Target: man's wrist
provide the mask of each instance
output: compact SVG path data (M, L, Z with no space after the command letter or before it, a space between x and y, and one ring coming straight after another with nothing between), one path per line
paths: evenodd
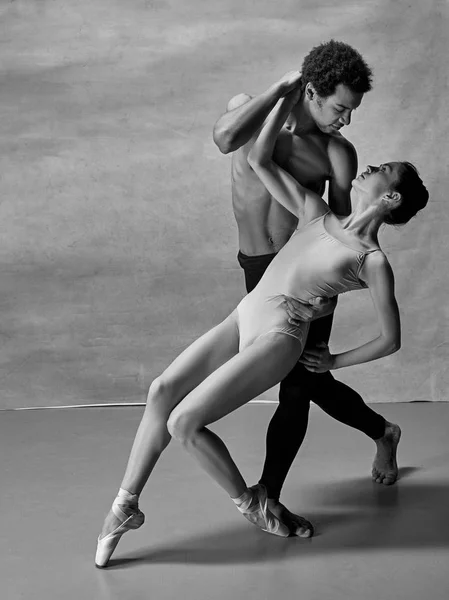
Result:
M329 316L333 312L335 307L329 303L324 306L320 315L320 317L324 317Z
M316 313L312 320L316 320L322 318L324 318L330 315L334 312L335 308L335 304L333 303L328 303L321 308L321 310Z

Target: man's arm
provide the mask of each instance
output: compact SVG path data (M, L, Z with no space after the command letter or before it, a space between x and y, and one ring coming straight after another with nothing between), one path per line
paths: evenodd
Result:
M341 135L330 140L328 150L331 167L331 175L329 183L328 198L328 204L332 211L339 216L346 216L350 214L351 210L350 192L352 187L352 181L357 175L358 162L356 150L352 144Z
M295 71L286 74L277 82L260 95L252 97L247 94L240 94L232 98L228 104L226 113L219 118L214 127L213 138L215 143L222 153L227 154L236 150L248 142L255 133L260 129L277 102L297 85L301 75Z

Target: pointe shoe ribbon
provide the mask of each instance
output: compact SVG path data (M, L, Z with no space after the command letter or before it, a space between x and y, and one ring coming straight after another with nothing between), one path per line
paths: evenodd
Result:
M106 567L109 560L123 534L130 530L138 529L144 523L145 517L143 513L137 508L124 504L122 499L119 497L113 501L112 510L116 517L123 522L118 527L104 537L99 536L97 543L97 549L95 559L95 563L98 568L102 568ZM132 514L125 513L122 509L123 508L129 512L132 511Z
M289 528L280 521L268 508L268 498L266 488L261 483L248 488L254 492L258 502L251 507L252 498L237 505L238 510L252 523L258 526L264 531L282 537L287 537L291 534Z

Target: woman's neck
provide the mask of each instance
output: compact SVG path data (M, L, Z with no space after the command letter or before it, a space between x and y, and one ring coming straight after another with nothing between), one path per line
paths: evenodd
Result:
M378 244L378 232L380 227L384 221L383 214L379 214L379 207L370 207L363 210L356 210L352 212L346 217L340 218L340 222L347 233L361 239Z

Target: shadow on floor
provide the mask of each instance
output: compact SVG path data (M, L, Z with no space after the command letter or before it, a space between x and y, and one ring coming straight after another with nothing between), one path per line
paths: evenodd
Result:
M428 547L449 547L449 486L436 483L407 483L407 476L416 471L412 466L401 469L401 484L387 487L362 479L340 481L313 487L306 505L316 506L318 510L307 511L305 516L311 520L316 529L316 535L310 539L290 538L286 539L268 535L249 525L204 532L195 536L170 538L166 544L137 551L132 558L111 559L109 569L122 568L144 563L153 564L189 563L196 564L214 564L255 563L283 560L297 556L339 552L347 549L367 550L387 548L408 549ZM298 506L290 506L291 510L300 511Z

